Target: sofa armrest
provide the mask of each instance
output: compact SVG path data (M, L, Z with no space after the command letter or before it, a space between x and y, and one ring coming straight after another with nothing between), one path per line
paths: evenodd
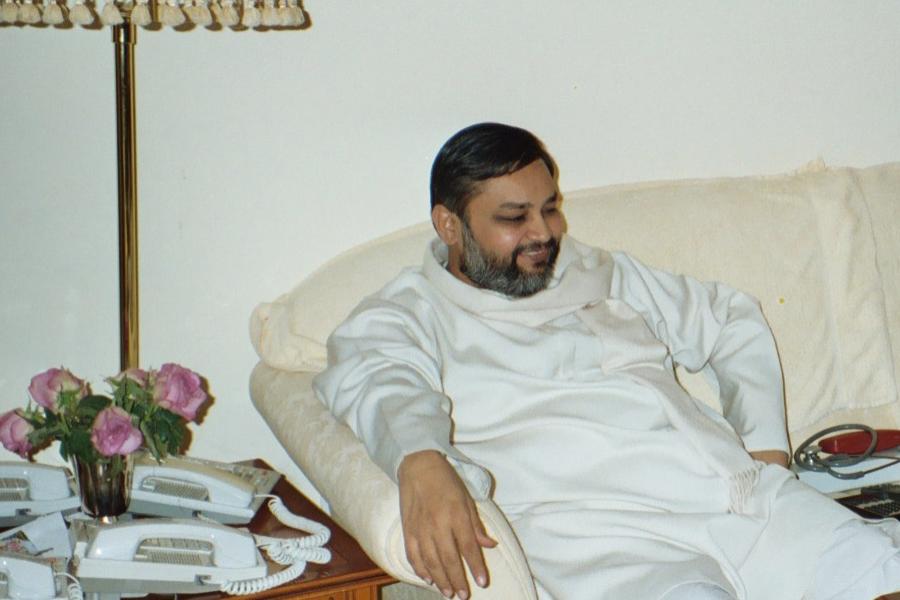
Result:
M251 375L251 396L254 404L286 451L329 503L332 517L355 538L372 560L388 573L399 580L425 587L406 559L400 517L398 487L369 457L363 445L349 428L335 419L316 397L310 385L316 373L281 371L259 363ZM508 522L492 501L478 502L478 508L489 534L500 543L497 547L484 552L492 583L483 590L470 583L473 600L483 600L515 598L526 600L536 598L534 587L523 553Z

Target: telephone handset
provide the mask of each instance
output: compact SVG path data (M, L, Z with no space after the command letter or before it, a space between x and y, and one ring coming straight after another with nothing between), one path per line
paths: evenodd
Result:
M80 506L80 500L74 486L74 481L66 468L21 461L2 461L0 465L0 527L8 527L21 524L39 515L57 512L72 512Z
M73 540L75 572L86 592L153 593L189 593L217 590L230 581L265 578L267 571L266 564L256 546L253 536L245 531L205 520L160 518L135 520L103 525L81 520L74 521L69 532Z
M60 559L52 560L18 554L0 552L0 598L7 599L58 600L67 597L62 593L60 577L64 577L64 560Z
M181 456L170 456L158 462L148 454L136 456L132 484L129 512L140 514L173 517L188 517L198 513L222 523L233 524L246 524L252 519L264 500L264 495L269 493L280 477L278 473L270 470Z
M893 430L877 430L865 424L844 424L826 428L812 435L796 448L792 468L801 480L824 493L836 493L868 486L897 481L900 477L900 432Z
M801 469L827 473L833 477L847 480L860 479L869 474L889 467L900 462L900 457L878 454L900 445L900 432L893 430L876 430L864 424L844 424L823 429L804 441L794 453L794 463ZM839 469L846 469L860 465L871 458L886 459L882 464L852 471ZM833 434L850 430L853 433L843 433L826 438L829 434ZM823 457L822 452L829 455Z
M857 431L835 435L818 441L818 444L823 451L833 455L840 454L851 456L857 456L890 450L900 446L900 430L878 429L870 434L870 430L862 429Z

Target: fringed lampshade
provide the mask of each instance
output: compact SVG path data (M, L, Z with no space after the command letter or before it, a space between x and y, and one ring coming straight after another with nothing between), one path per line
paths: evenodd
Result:
M308 21L299 0L106 0L102 8L90 0L72 0L75 4L67 5L65 0L0 0L0 22L9 24L46 25L64 25L68 23L75 25L89 26L98 22L108 26L122 25L128 22L136 26L149 28L161 25L176 28L191 24L201 27L219 26L240 29L302 28Z
M98 22L111 27L115 46L115 72L118 190L120 368L125 369L139 366L139 340L137 186L134 53L138 27L157 29L164 25L184 32L196 27L269 30L300 30L310 25L301 0L0 0L0 30L9 25L61 26L76 25L94 28ZM94 2L105 1L101 9Z

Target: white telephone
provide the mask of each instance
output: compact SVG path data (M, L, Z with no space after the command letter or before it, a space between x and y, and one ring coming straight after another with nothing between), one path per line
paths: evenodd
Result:
M0 527L9 527L21 524L37 516L54 512L70 512L76 510L81 503L74 486L74 481L66 468L20 461L2 461L0 465Z
M72 541L75 571L85 592L98 593L165 593L193 593L218 590L234 595L254 593L272 588L297 578L303 573L307 562L328 563L332 553L323 547L331 534L326 527L294 515L296 525L312 532L309 536L292 539L276 539L252 535L244 530L201 519L150 518L106 524L83 520L75 520L69 530ZM272 561L288 567L267 576L267 566L256 546L264 548Z
M177 519L161 518L135 520L103 525L90 521L75 520L71 527L75 572L85 592L148 593L188 593L217 590L230 581L265 578L267 567L251 535L246 531L198 519Z
M133 477L129 512L138 514L175 517L189 517L198 513L222 523L235 524L246 524L252 519L264 500L264 495L269 493L280 477L278 473L270 470L181 456L171 456L158 463L149 453L136 456Z
M65 559L52 560L11 553L0 553L0 599L61 600L66 598L62 590L64 586L61 577L65 577Z

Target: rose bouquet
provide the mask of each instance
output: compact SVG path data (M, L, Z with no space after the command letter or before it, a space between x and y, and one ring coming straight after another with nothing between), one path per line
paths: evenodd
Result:
M65 461L73 458L86 464L108 463L121 470L122 458L144 447L158 460L180 449L185 439L187 422L195 420L199 409L209 399L198 373L173 363L167 363L157 370L128 369L106 380L112 391L111 396L92 394L88 384L63 368L52 368L33 377L28 389L33 402L23 409L14 409L0 416L0 440L5 448L26 458L57 439L60 443L60 452Z

